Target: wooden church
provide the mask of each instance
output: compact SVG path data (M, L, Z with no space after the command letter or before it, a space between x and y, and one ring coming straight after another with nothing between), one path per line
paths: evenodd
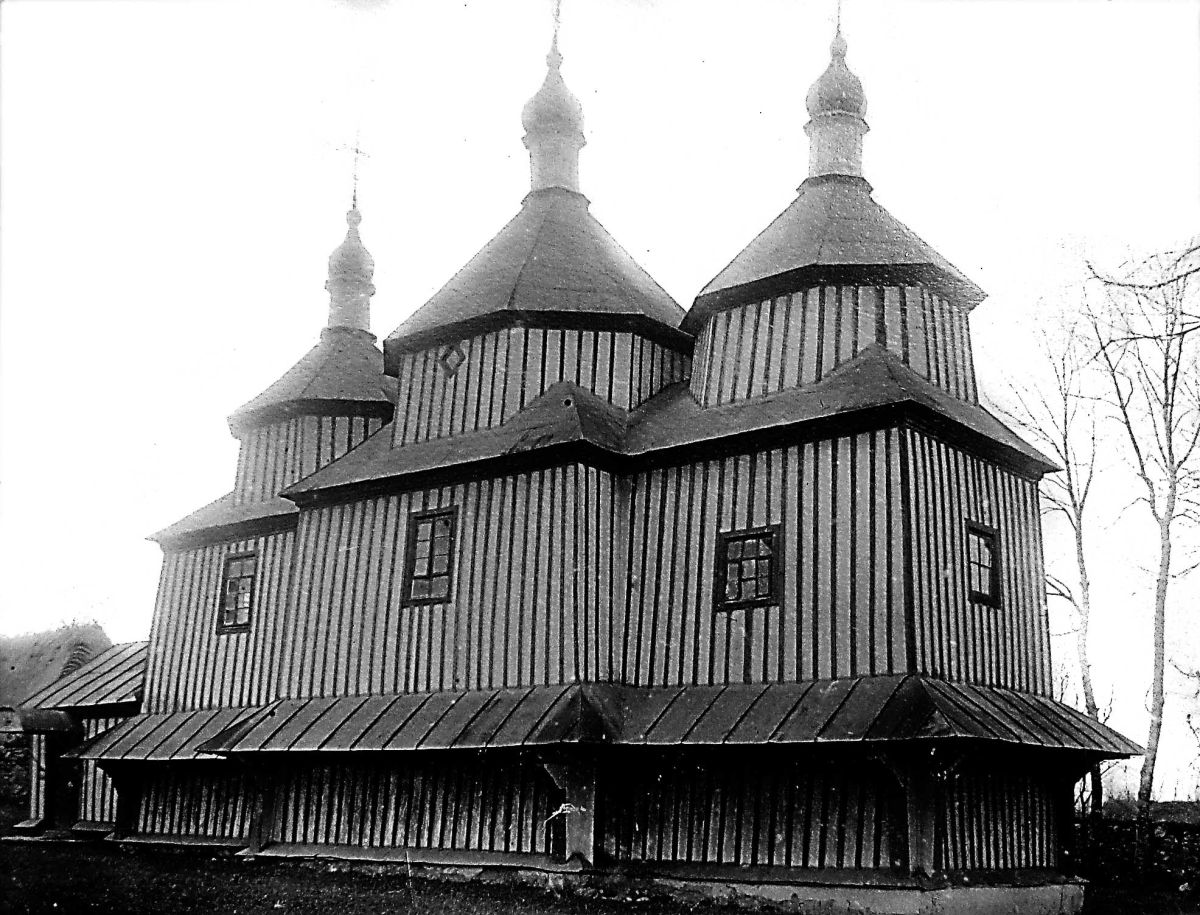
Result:
M1097 760L1140 753L1132 742L1053 698L1037 483L1054 466L978 403L968 317L985 293L875 201L861 165L865 100L839 31L828 66L807 94L810 169L794 200L682 310L594 219L577 177L584 122L552 48L546 80L522 112L533 183L513 220L378 347L368 325L374 263L360 237L358 208L329 264L329 319L315 348L229 419L240 449L233 491L156 535L164 554L140 710L71 751L115 785L115 839L227 845L257 856L325 856L736 889L818 906L861 905L865 911L1075 911L1083 892L1069 877L1073 783Z

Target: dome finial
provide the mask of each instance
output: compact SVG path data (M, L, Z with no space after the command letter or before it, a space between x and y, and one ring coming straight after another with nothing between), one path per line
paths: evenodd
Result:
M373 258L362 243L358 229L363 217L357 207L357 187L354 188L352 209L346 213L347 231L344 242L330 255L328 279L325 287L330 294L328 328L369 331L369 319L370 297L376 292L372 282L374 267Z
M578 167L579 153L584 144L582 106L566 86L560 71L563 58L558 46L561 11L561 0L554 0L554 30L550 50L546 58L548 69L543 84L522 111L522 123L526 132L523 141L530 153L533 191L556 187L579 192Z
M558 43L561 19L561 0L555 0L553 10L553 21L554 23L551 47L546 59L548 66L553 70L559 70L563 59L558 47Z
M862 137L869 130L865 121L866 101L861 82L846 64L847 44L841 30L841 10L839 1L835 34L830 47L830 64L814 83L807 94L806 107L811 119L804 129L810 138L810 176L838 174L862 177Z

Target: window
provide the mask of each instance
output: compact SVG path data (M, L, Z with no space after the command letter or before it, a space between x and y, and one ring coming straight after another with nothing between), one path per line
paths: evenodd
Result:
M971 601L992 606L999 606L1000 600L1000 560L997 530L969 521L967 527L967 561L969 596Z
M715 605L717 609L730 610L778 603L781 588L779 580L781 567L778 558L780 539L778 525L761 528L718 533L718 552L716 564Z
M254 584L257 558L254 553L230 555L225 562L218 620L218 632L244 631L249 628L251 611L254 600Z
M450 599L453 567L452 554L455 538L456 510L454 508L413 513L410 517L407 542L404 586L402 604L409 605L444 602Z

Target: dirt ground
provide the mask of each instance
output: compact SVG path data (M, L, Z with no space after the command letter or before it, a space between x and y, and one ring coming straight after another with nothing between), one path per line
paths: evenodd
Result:
M629 912L662 915L693 913L725 914L734 910L709 903L686 905L642 897L606 898L575 894L558 896L544 889L417 880L356 866L234 859L207 854L75 844L41 845L0 842L0 913L203 913L207 915L270 913L361 915L387 913L402 915L613 915ZM1121 890L1092 886L1088 892L1087 915L1200 915L1200 898L1194 892Z

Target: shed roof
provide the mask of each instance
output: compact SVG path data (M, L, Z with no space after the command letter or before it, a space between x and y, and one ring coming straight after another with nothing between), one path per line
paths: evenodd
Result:
M826 175L804 180L794 201L703 288L681 326L690 333L697 333L708 315L721 307L759 294L758 287L775 279L801 279L806 272L821 276L831 271L843 273L849 282L856 277L866 282L868 272L883 275L890 271L925 273L936 284L940 284L967 307L974 307L986 294L942 256L873 199L870 184L858 176Z
M1139 754L1142 749L1105 725L1049 697L910 674L787 683L727 684L650 688L598 683L481 690L280 700L259 708L139 716L115 727L73 753L86 759L174 761L212 754L334 752L500 748L574 743L659 746L894 743L900 741L974 741L1088 752L1111 758Z
M147 538L158 543L165 548L178 548L194 544L197 537L231 534L247 535L253 531L264 531L295 523L298 510L293 502L277 497L249 502L237 502L234 492L226 494Z
M688 339L677 331L684 310L652 279L591 214L585 196L562 188L547 188L529 193L517 215L429 300L402 323L384 342L391 372L393 352L425 345L428 340L459 339L480 322L524 319L538 314L593 322L619 320L643 322L678 342Z
M136 702L140 702L144 681L148 644L145 640L114 645L71 674L55 682L24 700L20 705L43 708L82 708Z
M228 420L236 435L240 430L295 415L310 413L328 413L332 410L391 418L395 396L395 380L383 374L383 357L371 333L346 327L332 327L323 329L319 342L281 377L264 391L234 412Z

